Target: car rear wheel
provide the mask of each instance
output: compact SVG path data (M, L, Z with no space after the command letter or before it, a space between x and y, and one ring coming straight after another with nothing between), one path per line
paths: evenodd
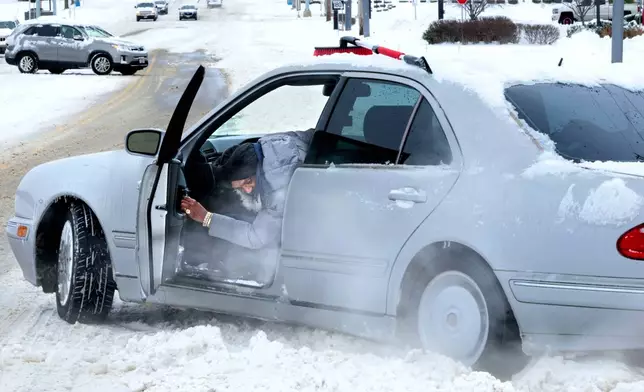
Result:
M36 73L38 69L38 61L35 55L30 53L20 54L17 60L19 71L22 73Z
M104 234L96 218L92 212L86 205L78 203L71 203L67 212L66 219L62 229L58 253L56 302L58 315L68 323L83 322L96 322L104 320L111 309L116 288L116 284L113 279L111 263Z
M500 378L508 378L525 367L528 357L522 352L519 329L503 291L495 276L482 260L465 255L463 259L453 259L448 261L436 260L430 270L424 269L419 273L411 292L410 307L411 311L404 321L416 342L424 349L445 355L475 369L489 372Z
M105 75L110 74L113 68L113 64L111 58L105 54L101 53L96 55L92 58L91 65L93 72L98 75Z

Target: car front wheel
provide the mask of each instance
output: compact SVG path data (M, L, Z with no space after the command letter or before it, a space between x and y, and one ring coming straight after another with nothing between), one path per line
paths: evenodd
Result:
M96 55L92 58L91 65L93 72L98 75L107 75L111 72L113 68L113 64L111 58L105 54L101 53Z
M96 218L90 209L86 205L78 203L71 203L68 210L61 234L58 253L56 302L59 316L68 323L83 322L96 322L104 320L107 316L111 308L116 288L116 284L113 279L111 262L104 234Z
M419 271L410 294L409 316L403 321L414 335L414 340L424 349L450 357L468 366L491 373L500 378L508 378L525 367L529 358L522 351L519 330L504 293L495 276L483 261L468 254L448 261L437 260L429 267Z

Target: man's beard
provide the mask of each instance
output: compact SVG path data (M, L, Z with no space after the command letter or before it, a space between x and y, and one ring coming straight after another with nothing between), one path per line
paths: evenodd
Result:
M250 211L259 212L262 206L261 201L257 193L255 192L249 193L251 194L246 193L240 189L234 189L238 196L240 197L243 207Z

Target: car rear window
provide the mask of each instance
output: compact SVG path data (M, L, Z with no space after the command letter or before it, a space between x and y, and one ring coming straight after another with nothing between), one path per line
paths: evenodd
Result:
M644 91L632 91L613 85L607 84L591 87L573 84L553 83L541 83L530 85L516 85L505 89L505 96L518 112L519 117L534 129L549 136L555 144L556 151L563 157L577 161L644 161Z

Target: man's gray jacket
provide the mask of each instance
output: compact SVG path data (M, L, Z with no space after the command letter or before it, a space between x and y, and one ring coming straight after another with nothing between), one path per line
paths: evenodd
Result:
M258 140L264 157L261 163L262 178L257 179L260 190L262 207L252 223L247 222L219 214L213 214L208 235L220 238L249 249L258 249L266 247L277 247L280 241L283 216L289 182L297 166L304 161L314 130L310 129L306 131L293 131L266 135Z

